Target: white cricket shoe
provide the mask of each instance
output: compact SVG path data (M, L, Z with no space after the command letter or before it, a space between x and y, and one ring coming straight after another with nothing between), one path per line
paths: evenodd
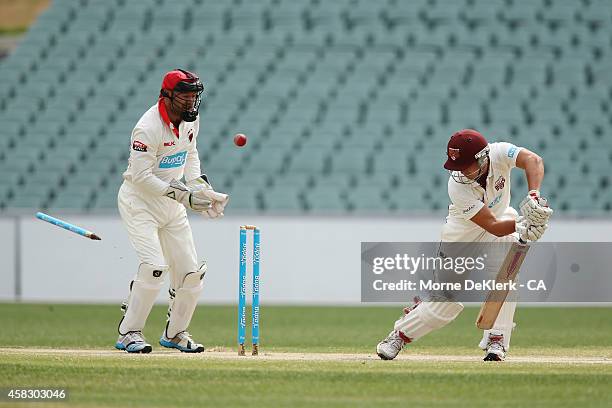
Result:
M379 342L376 348L377 355L384 360L391 360L395 358L403 348L407 344L411 342L411 339L407 338L397 331L392 330L386 338ZM406 315L416 308L421 301L420 297L414 297L413 304L403 309L403 314Z
M389 334L386 338L379 342L376 348L377 355L384 360L393 360L399 353L402 350L406 343L397 331L393 330Z
M170 348L174 348L179 350L182 352L195 353L199 353L204 351L204 345L194 342L190 334L186 331L181 332L177 334L174 338L170 339L166 337L165 331L161 338L159 342L163 347Z
M126 351L129 353L150 353L152 350L152 346L147 343L141 331L131 331L124 335L119 335L118 339L115 345L115 348Z
M486 346L484 361L503 361L506 355L506 351L503 342L503 334L489 334L489 338Z

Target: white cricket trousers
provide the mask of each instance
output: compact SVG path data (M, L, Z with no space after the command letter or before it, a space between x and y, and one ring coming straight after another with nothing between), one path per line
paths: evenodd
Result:
M483 331L483 336L479 344L480 349L485 349L488 341L489 335L492 332L496 334L501 333L504 337L504 345L507 351L510 346L510 340L514 324L514 315L518 298L517 293L510 293L503 305L492 329ZM518 241L518 236L515 234L499 237L493 235L483 230L479 233L477 237L470 236L472 242L488 242L509 243ZM456 229L455 231L451 222L444 225L442 233L442 241L446 242L469 241L464 237L458 235ZM497 271L502 264L505 258L506 252L498 254L497 258L488 258L488 266ZM519 216L517 212L513 207L508 207L505 211L503 217L515 219Z
M178 202L163 196L153 196L139 191L125 180L119 191L118 198L118 207L123 222L127 230L130 241L137 254L140 264L145 263L151 265L169 265L169 270L171 287L176 288L180 287L186 274L198 270L196 251L190 226L188 220L185 207Z

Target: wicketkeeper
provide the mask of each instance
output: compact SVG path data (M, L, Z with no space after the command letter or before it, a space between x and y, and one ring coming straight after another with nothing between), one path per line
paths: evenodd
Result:
M442 242L515 242L519 237L526 241L538 241L547 228L548 219L553 212L539 192L544 175L543 159L529 150L504 142L489 144L483 135L474 130L464 129L452 135L447 145L447 160L443 167L450 172L448 191L451 202L441 238ZM377 346L377 353L382 359L389 360L395 358L404 346L447 324L456 318L463 309L463 304L453 301L434 302L424 301L404 309L404 314L395 322L394 329ZM513 320L516 304L516 300L507 300L503 305L492 329L484 331L479 347L485 351L485 361L503 361L509 348L511 335L514 324ZM510 205L510 175L513 167L519 167L525 171L529 192L520 205L521 217ZM504 254L498 261L499 266L503 262Z
M201 175L200 164L196 143L199 130L199 107L204 86L196 74L178 69L164 75L158 102L142 115L132 132L128 165L118 196L118 206L120 214L140 263L136 274L131 282L129 295L122 307L124 314L118 326L119 337L114 347L132 353L148 353L153 349L141 334L148 316L167 275L170 275L169 305L167 323L160 340L162 346L186 352L203 352L204 346L193 340L187 330L203 287L202 280L207 269L205 261L198 263L191 229L187 218L186 207L209 218L220 218L229 199L227 195L214 191L205 175ZM186 184L180 181L184 177Z

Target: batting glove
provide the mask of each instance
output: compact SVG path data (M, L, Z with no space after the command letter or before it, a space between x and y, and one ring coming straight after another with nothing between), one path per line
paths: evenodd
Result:
M531 224L525 217L519 216L516 221L515 226L515 230L523 241L530 241L534 242L539 240L541 238L548 227L548 224L537 225Z
M531 190L525 198L520 202L520 209L521 213L531 224L542 225L547 224L548 220L554 211L548 206L547 201L544 197L540 197L540 194L538 190Z

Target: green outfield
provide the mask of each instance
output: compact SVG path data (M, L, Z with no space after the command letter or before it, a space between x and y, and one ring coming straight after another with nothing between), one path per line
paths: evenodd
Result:
M396 307L263 307L261 317L261 356L238 358L235 354L235 307L200 306L190 329L196 339L215 351L193 356L162 350L157 341L164 325L165 307L156 307L150 316L145 334L155 348L150 355L129 355L112 349L120 312L118 306L0 304L0 313L3 329L0 333L0 388L59 387L68 389L70 396L66 403L45 402L39 406L260 406L265 407L288 406L419 406L508 406L603 407L612 406L612 310L608 308L544 308L518 309L516 318L517 323L509 359L503 363L483 363L476 345L481 335L473 324L478 309L470 307L451 325L409 346L397 361L378 361L373 352L374 346L389 330L400 309ZM10 406L6 399L0 399L0 406ZM25 406L22 401L13 406Z

